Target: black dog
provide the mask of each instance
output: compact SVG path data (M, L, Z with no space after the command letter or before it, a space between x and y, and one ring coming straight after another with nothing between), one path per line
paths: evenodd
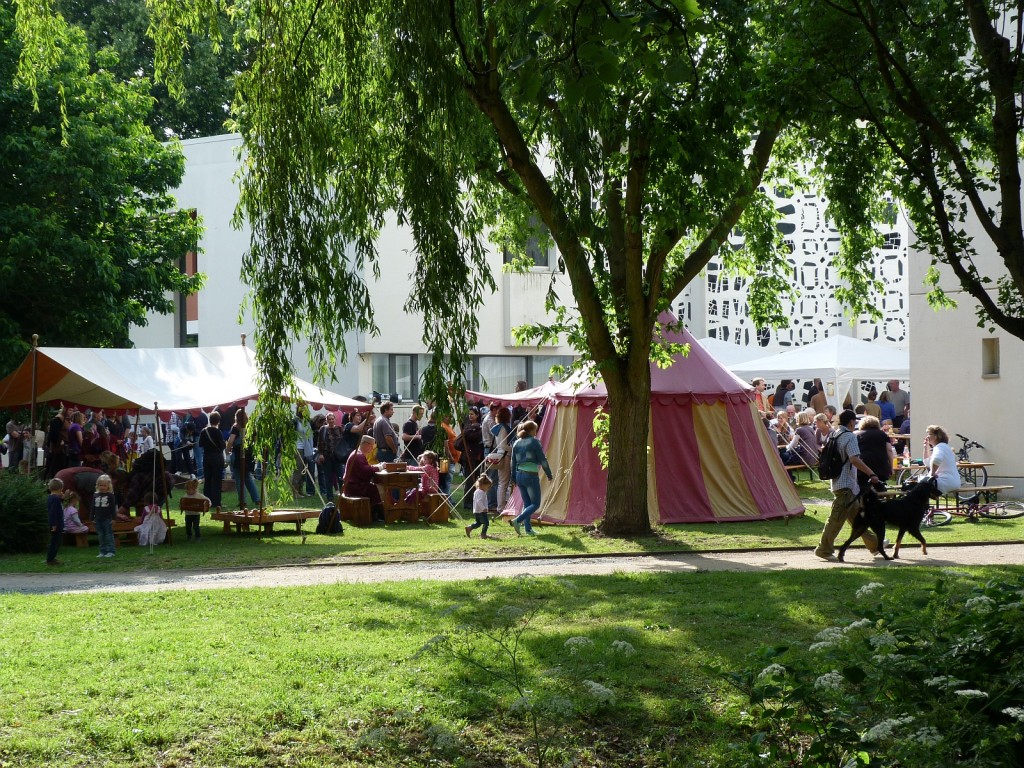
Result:
M922 544L922 554L927 555L926 542L919 529L932 498L938 498L939 494L932 483L926 481L917 484L902 497L889 500L881 500L875 490L869 487L862 491L862 507L852 525L853 531L850 537L839 549L837 559L843 561L845 553L851 543L869 529L875 534L879 543L881 553L886 560L897 559L904 533L908 532ZM891 559L882 547L887 522L899 528Z

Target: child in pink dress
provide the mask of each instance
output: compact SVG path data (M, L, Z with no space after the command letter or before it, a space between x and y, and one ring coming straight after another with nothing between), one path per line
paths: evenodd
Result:
M416 471L422 474L419 488L411 489L406 495L406 503L417 503L428 495L440 493L439 486L439 473L437 467L437 455L432 451L425 451L419 456L420 467L409 466L407 471Z
M64 511L64 531L70 533L83 533L88 531L88 526L84 524L80 518L79 509L81 502L80 497L73 491L66 491L63 497Z

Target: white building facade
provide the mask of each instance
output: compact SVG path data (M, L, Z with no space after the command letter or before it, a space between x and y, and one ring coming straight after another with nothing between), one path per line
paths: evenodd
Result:
M726 274L717 259L709 264L703 281L696 281L677 299L674 309L696 337L712 336L742 346L756 346L766 354L840 334L903 346L909 342L906 258L906 225L901 221L885 234L886 246L877 253L872 269L887 286L880 305L885 320L878 324L865 317L851 325L834 295L836 279L831 266L839 247L839 233L824 219L826 201L810 192L775 197L783 218L781 228L791 251L792 279L798 298L782 302L793 320L787 329L756 329L747 313L745 280ZM137 347L234 344L255 331L250 316L240 312L246 289L241 276L241 260L249 244L249 228L234 229L230 223L239 199L237 178L242 141L236 134L184 141L181 145L186 159L186 175L176 194L180 205L201 215L206 231L189 266L207 275L206 285L197 296L181 302L177 316L152 316L148 327L133 329L132 338ZM426 362L420 319L402 311L412 286L414 242L409 231L389 223L382 232L379 244L381 280L366 272L380 335L351 332L347 337L348 364L338 368L335 390L347 395L378 393L404 401L417 398L419 379ZM566 345L524 348L515 346L512 329L529 322L544 321L544 297L551 283L564 304L571 307L574 301L567 277L557 271L553 256L526 275L502 272L503 254L491 251L492 273L498 286L497 296L479 309L480 333L472 371L467 371L470 388L502 393L512 391L519 380L535 386L547 379L552 365L570 363L575 352ZM298 375L309 378L305 347L297 344L295 361ZM458 333L458 320L437 332Z

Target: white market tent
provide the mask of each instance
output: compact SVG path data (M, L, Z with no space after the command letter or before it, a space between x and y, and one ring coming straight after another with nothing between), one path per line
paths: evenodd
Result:
M881 381L891 379L908 380L910 375L909 351L903 349L836 334L817 342L745 362L727 365L733 373L747 380L758 376L770 379L820 378L825 385L828 402L834 405L841 403L855 380Z
M41 348L29 353L18 369L0 381L0 407L23 406L33 403L57 402L82 407L167 413L196 412L230 404L242 405L258 396L257 373L253 352L243 345L213 347L128 349L71 348ZM313 408L367 410L370 405L334 393L306 381L295 379L299 396ZM35 370L35 385L33 389L33 366Z
M764 350L759 347L742 346L716 338L707 337L696 340L717 361L728 368L733 365L764 356Z

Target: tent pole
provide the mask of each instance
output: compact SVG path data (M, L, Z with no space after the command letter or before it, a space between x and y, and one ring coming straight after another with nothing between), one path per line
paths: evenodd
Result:
M161 482L163 487L164 497L164 501L167 511L167 518L170 519L170 499L166 476L166 468L163 453L162 431L160 428L160 421L158 409L158 403L154 402L155 427L158 434L158 441L157 445L160 468ZM153 483L153 491L155 497L156 480L154 476Z
M37 455L36 440L37 390L37 368L38 344L39 334L32 334L32 363L31 386L30 429L31 434L29 464L30 472L36 468Z

